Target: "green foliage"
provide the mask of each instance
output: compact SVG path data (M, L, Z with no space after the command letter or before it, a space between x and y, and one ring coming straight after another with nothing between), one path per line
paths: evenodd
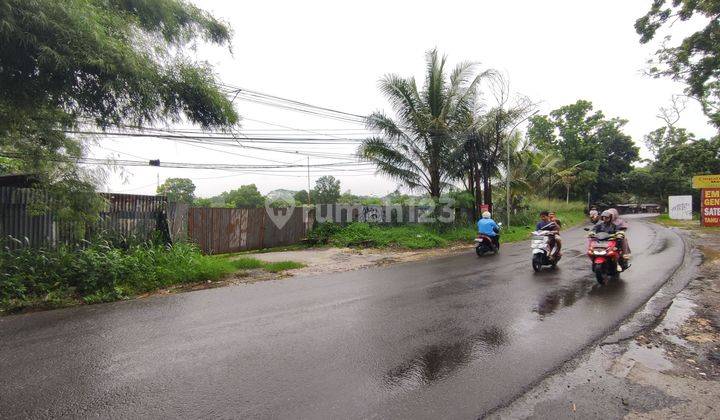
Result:
M314 195L315 204L333 204L337 203L340 196L340 181L331 176L322 176L316 180Z
M265 199L261 193L260 193L255 184L250 184L248 185L243 185L236 189L221 193L219 197L226 206L239 208L255 208L264 207Z
M269 262L265 262L255 258L242 257L235 259L231 259L230 262L234 268L241 270L262 269L269 272L275 273L305 267L305 265L301 263L291 261Z
M230 259L226 257L204 256L193 244L177 243L167 247L149 242L135 243L129 242L123 247L117 247L107 240L99 240L81 247L62 246L56 250L22 247L11 250L7 247L0 251L0 312L18 310L28 307L55 307L72 305L79 302L96 303L124 299L161 288L182 284L219 279L238 270L261 269L274 273L303 267L303 264L290 261L267 263L251 258Z
M668 195L693 195L698 200L698 191L693 189L691 185L691 178L696 175L720 173L720 135L710 139L695 139L694 135L683 130L670 126L653 131L646 138L646 142L654 145L655 160L650 162L646 166L634 169L624 177L624 191L633 194L640 200L666 202Z
M308 191L306 190L300 190L302 191L297 191L293 196L297 205L306 205L310 204L314 202L314 199L311 199L315 196L315 191L313 190L310 191L310 197L308 197Z
M194 192L196 188L192 181L187 178L169 178L157 188L157 194L166 195L169 202L177 202L190 204L194 202Z
M330 245L338 247L375 247L379 248L390 247L417 249L441 247L446 245L447 241L427 227L419 224L387 227L365 223L351 223L334 233L329 240Z
M637 33L641 35L640 42L647 43L654 39L662 27L670 27L678 21L705 21L705 26L689 35L680 42L672 45L672 36L668 35L656 53L656 61L649 71L654 77L668 77L685 83L687 94L699 100L705 113L714 125L720 128L720 66L720 0L653 0L651 7L647 14L636 21L635 26Z
M213 207L213 203L212 199L208 198L197 198L192 202L193 206L200 207Z
M475 91L481 77L474 74L472 63L461 63L448 75L445 68L446 58L439 56L437 50L430 50L426 57L426 80L422 90L418 90L414 77L404 78L394 74L385 75L380 82L380 89L392 105L395 115L394 119L381 112L375 112L368 119L368 128L381 134L364 141L359 150L359 156L375 164L378 171L402 183L411 189L421 189L435 199L439 198L451 175L451 156L454 149L455 135L466 130L476 98Z
M127 249L115 248L104 240L82 247L61 247L57 250L35 249L24 247L13 250L5 249L0 252L0 264L2 275L0 282L0 310L12 310L30 306L58 306L79 300L89 303L117 300L171 285L218 279L234 271L234 267L225 260L204 256L192 245L179 243L171 246L156 245L149 243L131 245Z
M447 197L452 200L452 204L453 208L457 208L472 209L475 204L475 197L470 192L463 190L452 190L448 192Z
M278 262L265 263L263 267L264 270L273 273L277 273L289 270L297 269L305 267L305 264L300 263L291 261L282 261Z
M616 118L607 120L601 111L593 111L592 102L580 100L574 104L565 106L553 111L548 115L542 115L531 118L527 136L530 143L541 150L557 154L561 161L555 165L555 171L549 171L546 175L550 178L555 177L555 182L550 181L549 187L560 186L567 197L584 197L587 191L591 192L592 199L596 199L608 193L615 191L621 183L622 176L632 170L632 163L639 158L639 150L634 144L630 136L624 134L622 130L627 121Z
M63 206L99 180L77 166L75 158L84 154L83 142L76 136L68 136L65 131L94 125L102 129L123 124L144 126L153 122L176 121L184 118L205 128L226 128L237 123L238 117L230 102L218 88L210 65L192 62L181 53L184 46L199 39L223 45L231 39L228 27L184 0L0 0L0 116L0 155L11 160L12 170L38 174L44 189L67 192L58 203ZM80 204L71 205L75 210L89 214L97 207ZM73 214L72 218L93 217Z

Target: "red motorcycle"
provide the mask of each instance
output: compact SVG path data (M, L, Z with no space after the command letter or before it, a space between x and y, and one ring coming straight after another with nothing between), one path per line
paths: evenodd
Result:
M596 276L596 279L599 284L606 284L606 278L618 279L621 271L623 270L619 263L623 260L623 252L619 242L624 239L624 232L618 232L611 234L604 232L595 233L591 231L588 235L589 239L587 254L591 260L592 264L592 269Z

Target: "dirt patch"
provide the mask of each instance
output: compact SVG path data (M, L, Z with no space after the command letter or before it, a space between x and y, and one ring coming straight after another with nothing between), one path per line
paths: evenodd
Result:
M440 249L416 250L368 249L333 248L308 249L243 255L243 257L256 258L265 262L294 261L302 263L307 267L287 271L287 274L297 277L327 273L348 271L377 266L385 266L398 263L422 260L464 252L472 252L472 245L457 245L452 247Z

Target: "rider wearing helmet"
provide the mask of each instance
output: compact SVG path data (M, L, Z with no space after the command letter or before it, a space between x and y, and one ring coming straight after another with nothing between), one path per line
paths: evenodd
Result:
M606 210L601 213L600 217L600 221L594 226L593 230L595 233L604 232L609 234L613 234L617 232L617 226L613 222L613 216L611 212Z
M600 221L594 226L593 230L595 233L604 232L610 234L614 234L620 231L625 231L627 228L627 223L617 217L617 210L613 209L602 211L600 217ZM630 250L627 236L617 240L619 243L623 252L622 259L620 263L623 270L629 267L628 262L630 258Z
M499 249L499 237L498 233L500 228L498 224L491 218L491 214L488 210L482 213L482 218L477 222L477 226L479 234L485 235L491 238L495 246Z

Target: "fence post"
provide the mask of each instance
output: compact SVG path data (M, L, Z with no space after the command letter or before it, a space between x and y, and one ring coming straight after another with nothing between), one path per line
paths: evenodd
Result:
M266 214L268 210L262 209L266 211L261 211L261 220L259 234L259 249L263 249L264 247L265 226L266 222ZM269 210L272 211L272 209Z

